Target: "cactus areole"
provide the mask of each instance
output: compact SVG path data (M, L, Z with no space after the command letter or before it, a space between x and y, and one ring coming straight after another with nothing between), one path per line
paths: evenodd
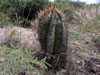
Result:
M66 59L67 42L67 38L66 35L67 37L66 28L65 30L66 26L65 23L63 23L65 19L64 17L65 17L55 6L51 6L49 7L43 11L42 12L39 17L38 28L39 39L41 46L42 50L41 48L42 52L44 52L46 54L47 60L52 66L53 68L58 67L56 68L60 67L63 67Z

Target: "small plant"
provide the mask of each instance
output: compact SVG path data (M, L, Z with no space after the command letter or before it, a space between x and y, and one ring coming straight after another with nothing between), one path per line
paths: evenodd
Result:
M22 27L27 28L32 26L31 23L31 21L27 19L24 19L22 26Z
M54 5L60 10L67 14L71 17L73 17L74 13L74 8L72 4L70 3L72 2L66 1L64 2L54 2Z
M14 45L10 44L11 46L11 48L5 47L0 48L1 53L0 51L0 57L6 58L4 59L6 60L1 63L0 62L0 67L1 71L0 69L0 75L23 75L21 74L33 75L34 72L36 75L44 75L44 73L47 68L46 64L47 65L49 65L46 61L45 63L45 59L44 59L40 61L39 61L31 55L28 51L28 50L22 48L16 49L16 47Z
M100 36L96 36L92 38L92 40L97 48L100 49Z

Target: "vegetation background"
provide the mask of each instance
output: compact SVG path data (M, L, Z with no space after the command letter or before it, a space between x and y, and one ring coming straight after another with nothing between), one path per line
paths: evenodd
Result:
M89 5L83 2L81 2L78 0L74 2L75 1L65 0L56 0L53 2L51 2L47 0L0 0L0 75L45 75L48 71L48 74L47 75L99 75L100 73L100 48L100 4L91 4ZM62 69L58 71L59 70L54 71L50 70L49 72L48 68L52 65L48 63L47 63L45 58L41 60L38 60L38 59L34 57L35 53L38 52L41 47L40 46L39 42L37 41L38 37L35 30L36 30L37 25L36 20L38 19L38 15L40 15L41 11L42 11L50 5L54 5L55 6L66 15L68 15L68 21L65 22L69 25L68 34L68 50L70 50L69 55L70 56L66 55L69 57L71 65L66 65L67 68L62 68ZM68 73L67 72L70 68L71 67L75 67ZM40 57L42 57L41 54Z

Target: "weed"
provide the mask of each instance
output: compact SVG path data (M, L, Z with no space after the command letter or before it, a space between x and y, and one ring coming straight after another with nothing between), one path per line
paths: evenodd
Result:
M1 63L0 64L1 71L0 72L1 75L3 74L4 75L17 75L23 73L27 74L28 75L32 75L34 72L39 75L44 75L44 72L46 68L47 70L47 66L45 66L49 64L45 62L45 59L44 59L40 61L39 61L31 55L28 51L28 50L21 48L17 49L13 44L9 44L12 46L10 48L6 47L4 47L0 48L1 53L0 51L0 57L2 57L6 59L6 60Z

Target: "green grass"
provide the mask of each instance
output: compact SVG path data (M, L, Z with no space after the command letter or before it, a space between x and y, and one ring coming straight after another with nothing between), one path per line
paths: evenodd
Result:
M39 75L44 75L45 69L47 69L47 65L50 65L44 60L46 59L44 59L40 61L39 61L31 55L32 54L28 52L28 50L22 48L16 49L16 47L14 45L10 44L11 46L11 48L5 47L0 48L0 57L6 58L5 59L5 61L1 62L0 65L0 69L3 69L0 71L0 75L17 75L22 72L24 72L28 75L32 75L33 72L37 72L35 73Z
M100 47L100 36L94 36L92 39L93 42L95 46L99 49Z
M7 26L11 24L10 19L7 15L1 12L0 13L0 27L5 26Z
M99 31L100 33L100 19L99 15L95 15L97 16L95 17L94 18L90 20L83 17L83 20L80 19L78 22L78 23L80 30L87 32L91 32L94 33L94 30L96 35ZM86 15L85 13L84 17ZM80 23L80 21L81 21L81 22Z
M65 13L66 13L71 16L75 15L74 14L74 8L72 4L68 1L64 2L54 2L53 4L59 9Z
M78 32L69 32L69 39L72 40L85 40L86 37Z

